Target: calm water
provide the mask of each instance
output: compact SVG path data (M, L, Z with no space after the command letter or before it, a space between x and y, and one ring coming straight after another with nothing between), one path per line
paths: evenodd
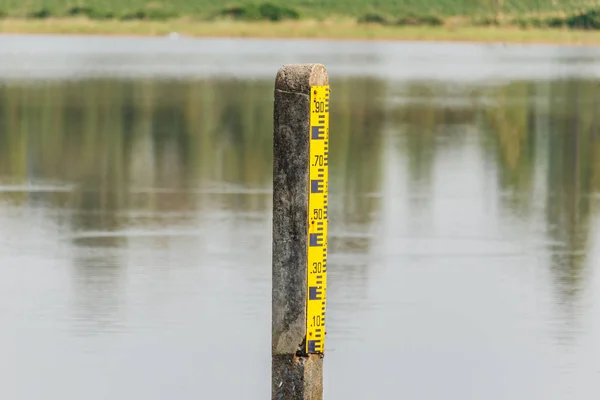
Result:
M270 284L272 83L281 63L323 61L332 76L330 253L325 399L596 399L600 394L600 295L598 217L600 202L600 57L596 49L513 46L271 41L7 37L0 37L0 372L0 397L13 400L62 399L266 399L270 393Z

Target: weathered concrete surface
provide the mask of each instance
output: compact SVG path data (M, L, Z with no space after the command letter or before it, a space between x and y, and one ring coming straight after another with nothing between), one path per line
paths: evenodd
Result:
M275 90L285 91L310 95L310 86L327 85L329 84L328 74L325 67L321 64L289 64L281 67L276 77ZM310 110L307 110L307 117L308 115Z
M284 355L274 355L272 359L273 370L272 395L272 400L322 400L323 396L322 378L323 358L317 354L312 354L308 356Z
M320 64L284 65L278 72L275 83L274 116L273 215L272 282L272 399L322 399L322 356L305 356L303 345L305 338L307 287L307 254L309 153L310 87L316 85L328 85L328 77L325 67Z

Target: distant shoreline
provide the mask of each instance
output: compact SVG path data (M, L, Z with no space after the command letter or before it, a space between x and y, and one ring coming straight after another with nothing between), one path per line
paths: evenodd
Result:
M209 21L196 21L189 19L182 19L167 21L146 21L142 20L130 21L108 20L102 21L83 18L50 18L46 19L0 19L0 34L63 34L125 36L166 36L173 32L186 36L200 38L235 38L365 40L394 41L439 41L485 43L579 45L600 45L600 31L581 31L558 28L534 29L525 29L502 27L474 27L470 26L453 28L440 26L384 26L376 24L361 24L351 20L314 21L308 20L275 22Z

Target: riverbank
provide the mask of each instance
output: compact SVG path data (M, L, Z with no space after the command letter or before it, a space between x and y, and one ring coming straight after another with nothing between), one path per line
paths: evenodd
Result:
M299 38L349 40L446 41L469 42L586 45L600 45L600 31L592 30L587 31L558 28L531 28L523 29L514 27L434 26L389 26L378 24L363 24L350 19L329 20L325 21L301 20L275 22L265 21L256 22L238 21L199 21L191 19L182 19L163 21L133 20L129 21L115 20L93 20L85 18L49 18L45 19L0 19L0 34L73 34L96 35L141 36L165 36L174 31L183 36L200 37L263 38Z

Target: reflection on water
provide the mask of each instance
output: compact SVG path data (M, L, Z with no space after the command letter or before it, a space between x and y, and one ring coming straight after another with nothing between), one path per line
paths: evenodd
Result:
M267 398L270 388L270 234L272 147L272 80L212 78L180 80L95 78L71 82L8 83L0 88L0 309L5 328L0 331L0 356L4 360L2 398L33 399L49 394L69 399L140 398ZM326 399L402 398L545 399L593 399L600 367L595 331L600 319L593 309L600 293L593 269L599 253L595 238L596 197L600 189L598 86L588 79L523 80L492 86L415 82L393 83L373 78L335 78L331 125L331 255Z

